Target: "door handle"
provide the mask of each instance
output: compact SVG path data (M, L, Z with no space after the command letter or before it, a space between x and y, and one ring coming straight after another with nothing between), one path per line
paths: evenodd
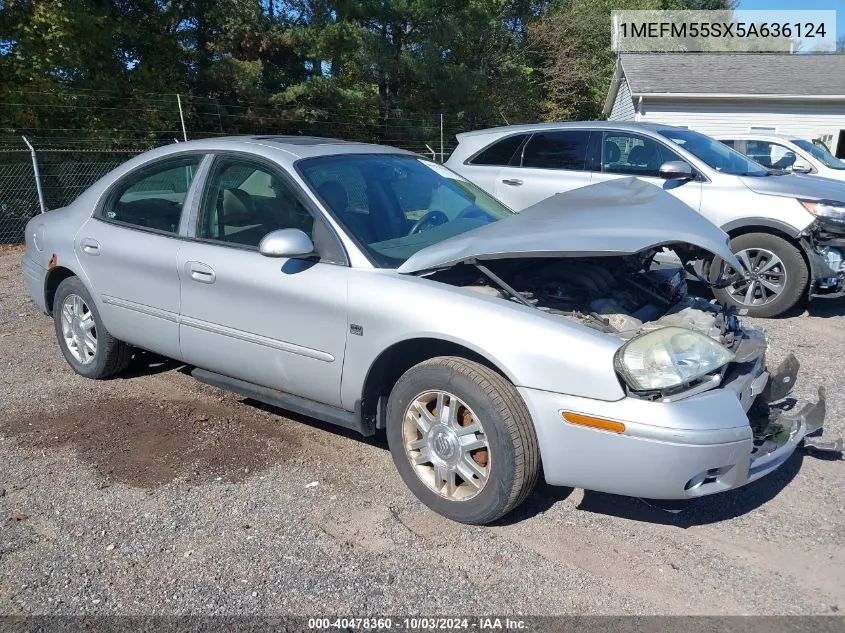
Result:
M519 186L523 184L523 181L520 179L503 179L502 182L503 183L507 185L514 186Z
M193 261L188 261L185 265L186 272L190 278L198 282L210 284L215 282L216 278L216 275L213 269L208 265L201 262Z
M92 238L85 237L80 242L81 250L85 253L89 255L95 256L100 254L100 245L98 241Z

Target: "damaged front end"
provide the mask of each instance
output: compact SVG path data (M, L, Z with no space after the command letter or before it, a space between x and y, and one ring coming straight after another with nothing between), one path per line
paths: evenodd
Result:
M818 217L798 238L807 256L810 267L811 279L808 290L810 298L836 298L845 296L845 222L830 218Z
M840 438L833 440L823 440L816 433L822 430L826 412L826 396L824 387L818 387L818 399L816 403L808 402L799 406L795 400L787 398L795 384L800 365L792 353L770 374L765 388L748 412L754 438L754 447L752 455L755 462L773 453L789 442L803 440L804 446L814 450L834 452L842 452L844 441Z
M685 267L660 265L655 259L666 250L661 246L630 255L594 257L513 258L485 261L471 260L427 274L429 278L501 299L516 302L567 319L618 338L626 343L667 328L682 328L703 335L728 352L729 360L708 373L691 375L689 380L666 387L634 388L630 379L619 377L629 397L658 402L677 402L717 388L733 391L747 414L753 433L753 446L748 476L750 481L771 471L783 463L801 442L817 450L842 451L842 441L824 442L815 437L805 437L821 430L825 413L824 389L820 389L818 403L799 404L788 397L795 384L799 368L798 361L791 354L775 371L766 371L767 340L761 328L742 324L734 310L688 294ZM674 244L671 251L683 261L693 261L702 254L687 245ZM691 481L690 486L700 487L708 483L706 472L699 481Z

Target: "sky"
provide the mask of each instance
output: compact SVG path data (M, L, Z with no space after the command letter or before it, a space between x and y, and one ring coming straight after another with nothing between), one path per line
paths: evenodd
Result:
M836 10L836 24L837 38L845 35L845 2L842 0L740 0L738 8L740 10Z

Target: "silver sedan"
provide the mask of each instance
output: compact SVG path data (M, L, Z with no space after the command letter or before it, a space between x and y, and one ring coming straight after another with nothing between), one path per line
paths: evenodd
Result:
M68 207L35 217L28 225L22 269L33 301L54 320L59 346L73 370L95 380L124 371L137 348L183 361L198 380L370 435L384 430L399 474L420 501L453 520L481 524L500 518L527 497L541 472L549 483L651 498L692 498L738 487L780 467L808 433L821 427L825 400L783 413L768 404L786 396L798 370L793 358L770 374L765 367L763 332L741 325L734 313L687 294L684 269L657 265L655 255L670 247L682 262L715 255L736 267L725 233L660 189L631 177L557 195L517 215L460 176L419 156L390 148L312 138L252 137L196 141L160 148L134 158L100 180Z

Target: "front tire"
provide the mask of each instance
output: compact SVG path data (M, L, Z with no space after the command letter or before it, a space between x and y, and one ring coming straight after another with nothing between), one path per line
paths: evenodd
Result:
M507 379L484 365L459 357L437 357L414 366L401 376L390 394L387 411L387 438L394 463L405 484L429 508L453 520L470 524L487 524L503 516L520 504L535 486L539 469L539 449L532 421L521 396Z
M754 317L772 317L787 311L798 302L807 287L809 275L808 267L799 249L793 244L778 236L766 233L748 233L731 239L730 248L743 266L744 279L728 287L713 290L717 300L734 306L739 310L747 310L748 315ZM714 282L720 266L713 266L710 280Z
M69 277L60 283L55 294L53 308L54 325L60 349L68 363L75 372L88 378L103 379L123 371L131 361L132 349L129 345L112 337L103 324L96 306L89 292L78 277Z

